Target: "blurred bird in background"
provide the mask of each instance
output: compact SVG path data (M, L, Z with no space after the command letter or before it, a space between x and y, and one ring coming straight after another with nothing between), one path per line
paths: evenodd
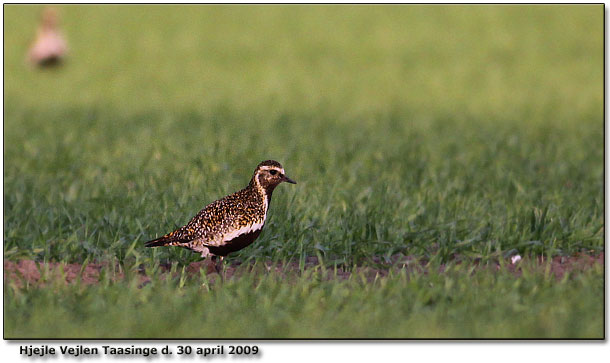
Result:
M37 31L37 36L28 53L27 58L30 63L36 66L43 67L57 65L61 64L66 54L67 48L67 44L65 38L58 29L59 17L58 10L48 7L43 10L41 21Z

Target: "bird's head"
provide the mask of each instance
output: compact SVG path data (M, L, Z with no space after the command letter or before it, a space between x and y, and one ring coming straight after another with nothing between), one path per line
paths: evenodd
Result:
M279 162L272 160L267 160L260 163L255 170L251 182L263 188L267 193L272 192L274 188L282 182L286 182L294 184L297 183L285 175L284 169Z

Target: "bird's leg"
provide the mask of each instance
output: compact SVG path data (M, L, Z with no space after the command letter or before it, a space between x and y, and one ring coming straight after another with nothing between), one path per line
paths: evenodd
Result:
M223 282L224 280L223 262L224 256L214 256L213 255L212 260L215 261L215 269L218 275Z
M216 270L216 261L215 256L211 254L207 248L206 248L202 251L201 256L203 259L203 266L205 267L206 275L210 274L211 272L211 265L214 265L214 269Z
M223 268L224 266L223 261L224 257L222 256L214 256L217 257L217 261L215 266L216 268L217 273L220 275L222 275Z

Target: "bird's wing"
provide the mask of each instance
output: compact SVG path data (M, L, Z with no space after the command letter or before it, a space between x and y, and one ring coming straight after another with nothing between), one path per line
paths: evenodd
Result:
M213 223L209 223L211 227L206 236L200 243L205 246L216 247L223 246L242 235L258 231L263 227L264 221L264 217L261 221L252 220L255 218L252 206L246 201L241 200L236 194L228 196L224 200L218 201L218 205L210 205L209 210L204 213L207 219L212 220Z
M215 246L222 242L222 236L226 230L231 230L235 223L236 218L235 214L223 207L222 199L208 205L198 213L185 225L161 237L146 243L145 247L168 246L180 246L192 248L201 245L210 245Z
M202 210L185 225L179 228L174 231L156 239L150 241L145 244L146 247L168 246L180 246L189 247L192 241L199 244L203 241L214 238L214 231L212 220L217 219L213 217L214 211L213 205L218 202L213 202Z
M247 233L254 232L262 228L264 220L260 223L247 223L244 216L248 214L247 206L235 201L238 199L237 192L226 197L211 203L203 209L184 226L160 238L147 242L145 246L149 247L162 246L181 246L190 248L210 246L221 246L240 235Z

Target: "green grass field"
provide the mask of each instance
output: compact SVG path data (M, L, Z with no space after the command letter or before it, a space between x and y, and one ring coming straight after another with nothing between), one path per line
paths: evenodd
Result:
M121 338L352 338L565 338L601 338L603 334L603 270L601 266L560 280L533 270L526 264L524 277L518 278L508 273L496 273L480 270L471 275L469 266L455 266L447 272L409 275L400 273L372 282L365 282L358 273L346 281L326 280L324 271L308 272L291 280L258 268L259 273L249 275L217 285L202 284L206 278L186 280L180 278L163 280L154 275L153 283L140 288L136 277L120 283L110 283L110 274L105 275L98 286L65 285L53 279L46 288L17 289L8 287L5 296L5 335L10 338L39 337L71 338L78 337ZM333 275L332 269L325 272Z
M596 254L604 250L603 6L148 6L68 6L59 8L71 51L67 63L57 70L35 70L24 64L25 52L34 35L41 7L6 5L5 9L4 86L4 259L75 262L116 261L128 271L143 263L149 268L170 260L183 266L200 258L180 249L143 249L143 243L183 224L206 204L246 185L258 161L278 159L298 185L282 185L275 191L266 228L255 244L231 256L228 262L303 261L308 256L321 256L326 268L371 264L372 256L413 255L434 265L451 264L455 256L484 263L513 256ZM288 283L270 273L203 288L199 280L157 282L140 289L130 280L96 286L5 287L5 337L407 337L603 338L603 268L557 280L536 272L517 278L507 273L487 274L462 267L446 274L395 275L372 284L362 283L356 274L350 281L324 281L308 273Z

